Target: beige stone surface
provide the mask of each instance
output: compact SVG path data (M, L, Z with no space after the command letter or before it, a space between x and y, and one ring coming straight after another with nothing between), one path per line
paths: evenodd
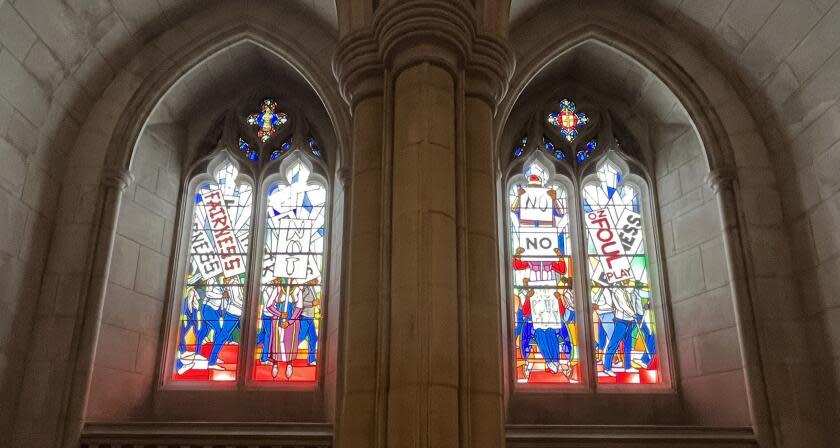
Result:
M436 66L429 78L412 81L396 99L380 79L383 91L349 108L340 102L331 63L337 38L362 29L374 16L365 2L299 0L279 6L272 2L0 0L0 284L4 289L0 322L0 392L6 399L0 414L0 431L12 435L12 446L49 446L61 416L57 401L74 369L66 363L91 290L99 277L91 274L103 208L102 166L112 163L112 138L119 130L134 95L155 100L141 118L149 120L130 166L135 179L124 192L112 245L101 249L113 256L103 298L103 318L89 409L91 418L119 420L147 418L162 319L169 304L169 279L185 156L198 132L184 124L238 93L237 85L257 85L264 73L281 72L290 61L313 88L304 101L327 109L325 118L347 142L331 162L351 170L346 211L334 217L344 228L333 274L347 277L334 306L341 319L330 321L338 365L330 366L346 393L335 401L349 410L341 431L364 447L378 412L376 374L384 339L377 325L351 325L372 320L368 306L379 306L391 253L413 253L399 269L427 277L394 276L390 288L410 284L411 316L422 317L428 295L455 302L459 283L470 278L468 300L488 326L473 330L468 360L445 358L447 364L467 363L485 371L505 358L480 342L501 332L498 320L499 285L495 264L498 233L493 216L495 204L487 186L499 181L503 128L509 120L504 105L517 99L516 83L527 78L547 90L594 83L630 113L621 118L638 134L649 133L650 165L658 196L664 264L672 307L679 376L687 423L741 426L749 419L740 355L734 352L737 322L728 287L732 287L716 195L703 181L711 166L703 153L716 143L697 138L706 131L694 125L700 114L715 117L722 147L732 147L722 162L738 167L734 215L740 219L745 278L738 278L753 302L779 446L819 446L823 440L835 440L828 423L837 420L840 371L837 279L840 265L840 3L830 0L648 1L631 7L604 0L585 2L511 1L509 22L494 1L470 3L491 8L475 16L491 29L507 31L518 60L514 85L499 109L459 115L464 101L458 89L478 85ZM556 62L534 59L550 35L569 42L579 30L556 24L597 24L615 39L581 45L566 62L564 85L528 72ZM474 373L475 444L491 446L483 437L501 425L493 411L501 378ZM432 306L428 331L441 338L414 342L439 348L463 323ZM427 392L451 417L457 372L448 372ZM266 45L221 48L199 42L233 36L235 27ZM674 67L690 88L677 92L648 67ZM457 245L463 243L470 262L460 277L451 277L445 263L458 258ZM631 57L607 46L628 40L653 52ZM689 89L705 99L700 109L684 108ZM451 446L456 436L447 429L428 441ZM185 60L210 60L214 61L190 72ZM739 397L723 410L714 399L721 396ZM442 53L428 50L424 57L443 65ZM259 66L258 75L242 75L242 67ZM401 141L390 160L383 149ZM136 347L123 352L115 337ZM125 319L128 312L144 316L141 322ZM489 134L484 142L467 128ZM461 154L486 145L486 152ZM398 134L382 134L390 124Z

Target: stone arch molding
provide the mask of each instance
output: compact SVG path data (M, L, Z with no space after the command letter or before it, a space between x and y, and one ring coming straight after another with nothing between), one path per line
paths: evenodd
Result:
M236 21L214 34L208 34L199 42L174 54L145 79L125 106L110 140L104 165L111 169L130 169L133 152L136 142L143 129L146 120L163 97L191 70L221 51L246 42L264 48L297 70L310 84L322 101L329 115L336 133L338 144L337 158L339 162L348 158L345 152L349 119L332 81L311 57L283 42L283 38L264 27L245 21Z
M755 192L762 186L775 182L774 175L759 162L766 159L767 149L762 142L743 138L744 132L754 132L753 118L734 88L718 70L685 41L650 19L635 12L611 10L595 5L590 11L563 16L561 22L570 26L549 26L558 23L558 14L546 10L522 25L529 30L551 29L534 35L517 35L516 27L511 28L511 39L518 56L515 73L496 115L495 141L503 144L507 126L519 98L543 70L558 58L584 44L595 43L615 52L618 58L628 58L661 81L685 109L702 148L709 170L706 180L716 196L720 215L728 273L743 365L750 419L756 439L761 447L777 446L779 436L774 429L778 424L783 403L771 396L766 385L772 380L770 368L769 341L760 340L758 316L772 304L755 302L755 274L764 270L760 258L762 242L751 236L752 225L744 218L744 211L759 201ZM498 173L504 173L507 147L497 147ZM760 179L752 172L751 159L758 160L760 174L770 179ZM786 242L780 239L773 242L786 251ZM785 272L777 272L776 277L790 276ZM774 191L772 200L780 201ZM780 218L773 225L783 224Z
M62 184L64 189L88 194L94 206L78 213L77 231L71 235L56 235L51 254L70 244L79 248L68 261L82 267L74 274L80 277L79 303L75 316L73 336L66 364L62 368L62 378L46 395L61 398L56 410L54 446L76 446L84 424L104 303L122 191L132 182L131 164L137 142L154 108L179 81L216 54L238 44L247 43L261 47L297 71L319 97L335 132L337 146L332 169L338 169L347 157L349 116L331 75L329 59L335 46L335 34L301 11L285 10L279 15L277 8L266 4L252 4L247 11L229 3L204 11L165 31L138 51L112 81L84 123L73 150L74 155ZM72 210L80 196L62 196L62 206ZM69 241L82 235L87 244ZM299 40L299 36L311 36L304 41Z
M501 136L504 126L518 99L538 74L554 60L586 43L596 43L616 52L616 57L628 58L651 73L666 85L686 109L702 143L710 171L731 169L734 159L728 135L705 89L695 81L673 56L638 36L631 36L622 31L623 27L606 25L602 22L593 20L583 22L553 35L518 61L517 68L509 87L508 94L502 99L497 116L497 122L503 124L497 127L497 142Z

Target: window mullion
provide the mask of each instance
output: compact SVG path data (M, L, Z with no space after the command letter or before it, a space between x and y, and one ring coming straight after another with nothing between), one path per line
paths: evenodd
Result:
M577 181L574 187L573 217L576 237L574 242L576 251L575 258L577 265L578 271L574 278L576 305L579 311L577 315L579 340L579 352L582 381L585 377L587 390L594 391L597 383L597 372L594 361L595 357L591 302L590 294L591 292L589 276L589 261L587 251L587 237L584 223L583 214L582 185Z
M254 206L251 212L250 243L249 244L247 269L248 279L245 286L246 290L244 295L247 299L243 304L242 321L240 325L240 353L237 371L241 375L238 384L240 388L247 387L251 375L250 362L255 349L253 342L256 329L255 325L257 321L254 314L259 307L254 303L259 299L261 278L260 273L263 255L262 246L264 237L263 224L260 220L261 212L264 208L263 184L258 178L254 184Z

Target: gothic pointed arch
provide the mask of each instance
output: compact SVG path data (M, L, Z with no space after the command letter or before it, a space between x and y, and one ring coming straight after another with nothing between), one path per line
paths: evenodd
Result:
M614 113L592 101L577 102L567 97L556 97L528 110L509 155L507 214L509 263L507 269L512 298L514 367L512 376L519 387L552 385L558 390L627 388L647 384L655 389L670 388L671 368L668 355L667 323L662 304L655 222L644 164L631 137L615 124Z
M220 130L211 127L210 135L221 135L213 150L197 152L185 191L172 304L175 331L170 331L163 370L163 387L186 383L196 386L221 382L237 383L239 388L262 383L317 384L322 308L325 298L323 276L326 250L329 180L323 153L304 114L293 106L270 96L257 101L251 94L224 112Z

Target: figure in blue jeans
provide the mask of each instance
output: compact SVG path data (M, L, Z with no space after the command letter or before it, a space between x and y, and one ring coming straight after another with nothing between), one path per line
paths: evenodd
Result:
M239 326L239 316L229 312L226 308L226 302L229 302L230 293L225 286L218 285L208 288L205 302L201 308L201 326L196 341L196 353L200 353L203 342L211 330L213 331L213 345L208 360L208 369L217 370L225 370L218 363L223 361L218 358L219 353L226 342L231 339L231 335Z
M655 336L644 319L644 314L637 314L635 320L635 324L639 331L639 337L643 337L644 347L644 351L640 360L633 360L632 364L641 368L647 368L651 362L656 353L656 349ZM634 345L632 339L632 329L625 337L625 347L631 347Z
M188 285L187 293L182 302L182 320L180 324L180 330L178 350L179 350L176 366L177 374L182 374L191 368L196 357L194 352L187 349L186 338L190 330L193 330L194 334L198 334L200 294L196 290L197 286L190 284L193 277L191 275L188 279Z
M614 377L613 364L614 358L620 345L624 342L624 370L632 369L630 363L632 348L632 331L636 322L636 310L638 302L638 295L635 291L619 286L612 286L602 289L603 296L609 296L612 307L612 320L611 324L612 328L611 334L608 334L604 356L604 373L609 376ZM604 321L605 328L608 325Z
M317 279L312 279L303 289L302 297L303 303L303 309L300 318L300 327L299 344L306 340L308 344L308 365L315 365L317 358L317 345L318 339L315 321L315 313L316 309L321 303L314 288L317 283Z
M199 329L196 338L196 353L201 354L202 345L212 329L214 341L217 339L220 332L220 323L223 289L218 286L211 286L206 291L205 301L201 304L200 311Z
M624 365L625 371L631 368L630 361L630 356L632 345L632 332L634 321L616 317L614 320L614 330L611 338L609 339L606 350L604 364L604 370L607 375L614 377L613 366L613 360L615 355L618 350L620 344L624 341L624 348L625 352L624 361Z

